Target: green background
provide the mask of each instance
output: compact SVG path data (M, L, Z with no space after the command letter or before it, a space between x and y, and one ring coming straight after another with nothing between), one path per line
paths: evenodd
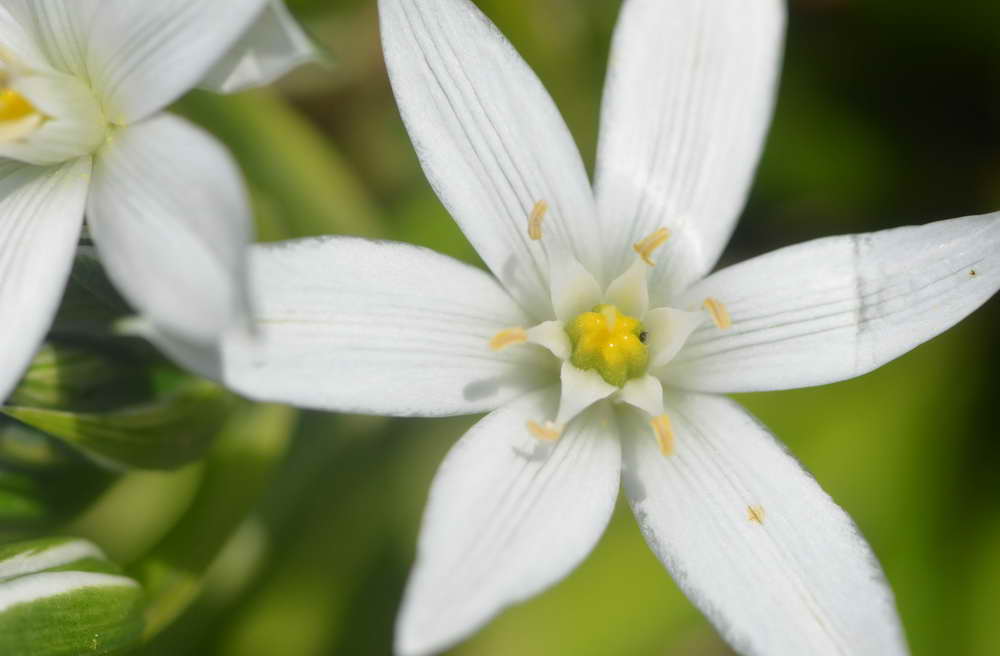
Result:
M779 103L766 151L747 209L723 262L736 262L788 244L834 234L865 231L1000 210L1000 3L983 0L792 0ZM1000 305L996 298L953 330L867 377L821 388L740 397L784 441L832 497L854 517L886 569L914 654L1000 654L1000 450L996 416ZM305 413L254 514L215 560L196 603L140 650L142 654L244 656L380 655L390 653L393 621L413 552L426 491L440 458L475 419L395 420ZM385 237L421 244L474 263L476 255L428 188L399 119L381 60L375 2L318 0L289 3L329 53L329 65L301 69L272 91L222 99L195 93L176 107L230 144L251 183L262 239L274 239L335 232ZM607 533L584 565L544 595L511 609L451 653L463 656L657 654L689 656L731 653L648 551L625 504L620 504ZM478 2L534 68L557 102L591 171L605 66L618 0L483 0ZM176 472L130 474L96 502L70 527L95 539L126 567L169 547L196 550L203 532L170 528L203 510L206 479L197 465ZM212 494L243 498L238 474Z

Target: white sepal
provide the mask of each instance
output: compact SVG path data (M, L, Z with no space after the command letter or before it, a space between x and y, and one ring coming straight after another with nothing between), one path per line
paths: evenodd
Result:
M707 323L694 334L672 365L663 372L664 380L693 390L728 393L783 389L830 383L865 374L945 331L990 299L1000 288L1000 212L991 214L936 222L916 227L904 227L867 234L827 238L791 246L722 270L694 286L684 297L686 303L699 304L705 297L716 297L726 304L733 327L723 332Z
M0 164L0 272L0 369L0 405L7 398L47 332L60 301L71 267L82 222L87 189L90 181L91 163L88 157L58 167L46 168L21 165L8 161Z
M678 354L694 331L706 321L707 315L701 311L692 312L663 307L651 310L642 317L643 326L647 333L647 345L651 370L656 370L668 364Z
M649 294L647 280L651 268L641 258L636 257L630 267L609 286L605 295L605 302L616 306L623 314L634 317L643 317L649 308Z
M651 417L657 417L664 414L663 395L663 387L659 380L654 376L648 374L638 378L628 380L619 393L617 399L643 411Z
M236 390L255 399L344 412L393 415L451 415L487 411L553 380L547 355L536 348L514 345L497 352L490 349L490 340L501 330L529 323L525 314L489 273L428 250L404 244L338 237L310 239L253 247L252 262L258 339L252 342L228 334L225 346L226 382Z
M852 521L765 429L735 403L721 396L675 395L666 400L675 439L671 455L663 455L643 416L629 409L621 412L629 427L623 441L624 489L647 542L681 587L736 650L743 654L842 656L903 656L907 651L893 597L878 563Z
M506 606L531 597L563 578L589 553L604 530L614 508L619 485L620 451L614 424L607 407L594 407L575 421L541 457L513 449L510 434L524 431L526 420L551 414L555 407L555 389L529 394L493 412L474 426L449 453L436 474L422 524L416 563L408 582L396 628L396 653L400 656L422 656L440 652L480 627Z
M117 130L96 156L93 188L88 205L88 219L92 234L110 278L138 310L165 329L187 339L208 344L215 342L223 331L248 320L246 257L252 229L249 203L240 173L230 154L215 138L184 120L167 114L162 114L134 126Z
M667 227L673 235L659 254L650 282L655 298L672 298L713 268L741 212L771 117L780 64L785 18L785 0L630 0L624 4L615 33L601 112L600 138L595 176L600 219L611 271L623 269L632 253L631 244L659 227Z
M538 201L547 202L542 244L562 243L590 271L601 277L600 244L592 190L576 146L558 111L542 84L496 27L469 0L379 0L383 47L392 85L403 118L428 179L450 213L496 277L538 321L551 318L545 248L528 237L528 216Z
M298 66L318 58L318 54L312 41L293 17L282 0L272 0L247 32L209 72L200 84L202 88L220 93L233 93L269 84Z

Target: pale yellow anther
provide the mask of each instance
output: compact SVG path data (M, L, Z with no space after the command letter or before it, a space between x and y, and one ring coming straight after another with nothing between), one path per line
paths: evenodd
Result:
M559 439L562 433L562 427L551 421L547 421L543 424L530 420L527 423L527 427L530 433L537 439L550 442Z
M705 300L703 305L710 314L715 325L721 330L725 330L732 327L732 320L725 306L715 298L710 297Z
M654 266L655 262L652 259L652 254L670 238L670 231L666 228L660 228L633 245L634 249L644 262L650 266Z
M764 522L765 512L763 506L759 505L748 506L747 511L748 519L753 522L760 524Z
M655 433L658 444L662 455L667 456L672 455L674 451L674 435L669 418L666 413L652 418L650 423Z
M489 345L492 350L497 351L514 344L524 343L528 340L528 336L525 330L520 327L515 327L498 332L490 341Z
M543 200L536 202L529 216L528 227L528 232L530 239L537 241L541 239L543 235L542 228L542 224L546 213L548 209L548 203Z

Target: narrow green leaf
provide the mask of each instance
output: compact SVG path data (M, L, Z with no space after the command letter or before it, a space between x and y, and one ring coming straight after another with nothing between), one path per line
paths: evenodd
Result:
M154 635L176 618L200 593L205 572L250 512L284 454L291 435L296 413L287 407L272 405L255 405L234 416L227 425L207 460L202 484L185 517L157 547L131 570L148 591L150 602L147 614L147 636Z
M177 110L209 129L227 144L241 164L258 200L262 196L267 196L266 215L281 217L285 224L279 228L270 220L271 231L263 238L274 239L340 233L374 237L384 236L380 214L361 182L328 140L295 111L275 91L259 90L248 93L224 97L202 92L192 92L176 106Z
M7 656L77 656L81 654L122 654L136 644L142 632L143 593L136 581L123 575L118 567L109 561L98 546L84 540L67 538L46 539L0 546L0 654Z
M217 385L205 381L190 379L160 401L107 412L74 412L17 406L2 408L6 415L82 449L93 457L121 466L154 469L172 469L199 459L209 446L234 406L235 398Z
M54 342L43 345L8 401L9 405L49 409L84 411L89 410L107 410L127 404L147 400L152 397L152 372L145 362L124 350L90 345L86 346Z

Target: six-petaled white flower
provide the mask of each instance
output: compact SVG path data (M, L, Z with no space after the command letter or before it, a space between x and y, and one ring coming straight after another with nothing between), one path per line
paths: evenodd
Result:
M223 147L201 130L160 110L199 83L209 89L227 92L267 83L312 55L311 45L280 0L0 0L0 403L4 401L48 329L68 276L84 215L110 277L130 301L159 330L189 344L213 344L221 332L247 317L245 252L251 237L251 218L240 173Z
M785 17L782 0L626 0L615 37L602 114L596 181L592 190L572 139L542 85L492 24L467 0L380 0L382 35L388 68L403 117L430 182L494 275L417 247L347 238L317 239L255 249L251 267L259 309L260 342L227 341L223 363L226 381L252 397L338 411L411 416L490 412L459 441L437 473L397 627L396 652L409 655L438 652L469 634L506 606L537 593L566 575L590 551L609 521L621 482L649 545L693 601L736 649L748 654L903 654L907 649L890 590L872 553L850 519L760 424L722 394L823 384L864 374L944 331L995 294L1000 284L1000 213L862 235L828 238L792 246L709 275L732 231L757 163L772 109Z

